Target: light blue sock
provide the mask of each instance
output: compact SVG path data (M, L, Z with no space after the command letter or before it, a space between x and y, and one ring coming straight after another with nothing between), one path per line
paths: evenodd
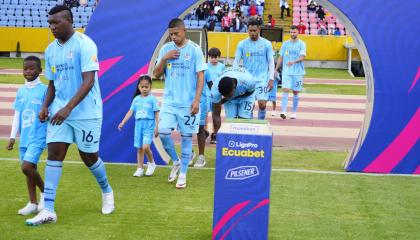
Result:
M288 92L283 92L282 96L282 100L281 104L282 112L287 112L288 95Z
M266 114L266 110L259 110L258 113L258 119L263 120L265 119Z
M298 105L299 99L299 95L297 94L295 95L293 95L293 106L292 110L295 114L296 113Z
M160 132L159 135L162 142L164 148L168 154L171 158L172 161L178 161L179 159L177 153L176 153L174 144L173 140L171 136L171 130L168 129L163 132Z
M182 133L181 136L181 167L180 172L184 174L186 174L188 169L188 165L191 157L192 147L192 134L184 133Z
M99 157L96 163L95 163L91 166L89 168L91 172L95 177L103 193L108 193L112 191L112 189L108 182L107 177L105 165L101 159Z
M61 161L47 160L46 163L45 172L45 176L44 193L45 209L46 209L51 212L54 212L54 206L56 194L57 187L62 174L62 168L63 162Z

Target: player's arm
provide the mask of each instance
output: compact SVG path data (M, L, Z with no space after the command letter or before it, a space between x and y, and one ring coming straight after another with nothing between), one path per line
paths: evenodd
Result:
M221 126L221 106L222 106L221 102L217 103L213 103L212 106L212 116L214 132L217 133Z
M50 80L48 86L46 95L40 112L38 116L41 122L45 122L48 118L49 113L48 108L53 101L55 97L55 90L54 81Z
M130 109L126 114L125 116L118 126L118 129L121 130L127 121L130 119L133 114L133 110Z
M11 132L10 136L9 141L6 147L7 150L12 150L15 143L15 140L17 133L18 132L20 123L19 118L20 114L18 110L17 112L16 109L14 115L13 119Z
M197 85L196 90L195 97L191 106L191 113L193 114L197 114L199 111L200 100L204 84L204 71L200 71L196 73L197 75Z
M235 58L232 66L235 67L239 67L240 65L240 61L242 58L242 42L240 42L237 47L235 54Z
M155 125L154 136L157 137L159 136L159 132L158 127L159 123L158 125L159 121L159 111L155 111L154 114L155 112Z
M88 72L82 72L82 76L83 80L82 84L78 91L76 93L65 106L61 109L52 117L51 122L54 125L59 125L68 117L71 112L87 95L90 91L94 85L95 81L95 77L96 71L90 71Z
M153 75L157 78L159 78L164 74L166 65L168 60L172 59L176 59L180 56L180 52L176 50L171 50L164 54L164 56L162 51L161 51L158 58L158 62L153 71Z
M267 87L269 92L273 87L274 79L274 60L273 53L274 55L271 44L269 44L267 54L267 59L269 68L268 73L269 79Z
M283 57L280 55L278 58L275 68L275 71L279 71L278 70L281 66L283 62Z
M290 66L291 66L297 63L304 61L304 60L306 56L302 55L297 59L298 60L288 62L287 65Z

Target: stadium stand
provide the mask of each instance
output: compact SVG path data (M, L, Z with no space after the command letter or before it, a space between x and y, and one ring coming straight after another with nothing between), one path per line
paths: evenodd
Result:
M61 1L53 0L0 0L1 5L0 8L0 27L33 27L37 28L44 27L48 27L47 18L48 20L48 11L54 6L56 5ZM94 10L95 0L89 0L86 6L80 6L72 8L74 19L74 28L83 28L87 25L91 15Z

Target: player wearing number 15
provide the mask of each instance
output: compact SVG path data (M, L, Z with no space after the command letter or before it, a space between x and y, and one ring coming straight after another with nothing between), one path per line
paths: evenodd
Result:
M165 149L174 163L167 181L172 182L178 178L176 188L186 188L186 175L192 150L192 134L197 134L200 121L200 98L202 93L204 81L204 71L208 68L201 49L197 44L186 38L185 33L186 32L184 22L180 19L172 19L169 23L168 28L171 41L162 46L159 52L157 64L153 72L154 76L158 77L165 76L165 83L163 101L160 111L159 128L159 135ZM179 129L181 133L181 164L176 153L173 141L171 137L171 132L175 129ZM177 174L180 169L180 175Z
M73 19L71 10L65 6L57 5L50 10L48 19L49 27L56 39L47 47L45 54L45 73L49 83L47 93L39 115L41 121L48 121L47 132L48 156L45 171L45 182L44 193L45 209L33 218L25 222L30 225L37 225L57 221L54 205L57 187L62 173L63 162L70 144L76 142L80 156L85 164L90 170L102 190L102 198L103 202L102 209L102 214L110 214L114 209L113 191L108 182L104 163L98 156L102 119L102 103L97 74L99 67L97 59L97 48L95 44L88 36L73 30Z

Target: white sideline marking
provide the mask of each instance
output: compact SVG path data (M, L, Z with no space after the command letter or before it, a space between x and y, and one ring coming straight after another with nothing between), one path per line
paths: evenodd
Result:
M362 176L385 177L420 177L420 175L412 174L387 174L371 173L349 172L326 171L320 170L295 169L281 168L272 168L272 172L285 172L308 173L320 174L341 175L347 175ZM117 163L105 162L106 165L122 165L133 166L137 164L135 163ZM65 163L74 164L83 164L83 162L79 161L65 160ZM19 159L13 158L0 158L0 161L19 161ZM199 170L215 170L215 168L210 168L204 167L202 168L190 167L188 168ZM168 168L171 166L163 166L157 165L157 167L162 168ZM45 160L40 160L40 162L45 162Z

